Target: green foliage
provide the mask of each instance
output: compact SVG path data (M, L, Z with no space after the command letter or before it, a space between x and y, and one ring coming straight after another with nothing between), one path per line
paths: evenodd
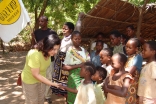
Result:
M131 3L136 6L142 6L144 4L145 0L125 0L123 1L127 1ZM151 3L156 3L156 0L150 0L148 4Z
M99 0L47 0L47 7L44 14L49 18L50 26L52 28L55 30L59 30L61 29L64 22L69 21L75 23L76 23L77 15L78 17L79 12L85 12L85 13L89 11ZM30 13L34 13L35 8L37 8L38 12L38 13L37 17L38 16L42 8L43 4L43 2L46 0L23 0L25 6L29 12ZM51 23L52 21L53 23L53 24Z

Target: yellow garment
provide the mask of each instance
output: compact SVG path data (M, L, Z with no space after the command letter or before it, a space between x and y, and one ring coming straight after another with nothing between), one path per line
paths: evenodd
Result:
M148 98L156 98L156 92L155 94L156 86L156 62L154 61L152 62L151 62L144 66L142 70L141 71L140 77L139 80L138 92L138 96L142 96Z
M39 68L40 70L40 72L39 73L43 76L45 77L46 75L46 70L50 64L50 58L47 60L46 61L43 55L41 51L40 53L38 50L33 49L29 51L26 57L26 60L24 68L22 72L22 81L27 84L34 84L38 82L40 82L35 78L33 76L31 70L31 68L36 69L34 68Z
M102 89L103 83L98 84L96 83L95 82L94 88L96 100L96 104L104 104L105 99L106 99L104 95L104 93Z

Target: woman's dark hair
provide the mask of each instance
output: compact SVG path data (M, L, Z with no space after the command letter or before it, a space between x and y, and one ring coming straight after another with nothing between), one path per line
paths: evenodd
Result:
M99 75L102 79L103 80L106 78L107 74L107 72L105 68L98 66L97 65L96 70L99 74Z
M131 30L135 30L134 26L133 25L129 25L125 28L130 28Z
M148 44L150 49L156 51L156 41L149 41L144 43ZM155 60L156 58L156 53L155 55Z
M61 43L61 41L59 37L57 36L59 35L54 34L50 34L50 35L46 37L35 45L34 48L38 50L39 51L43 52L44 57L48 57L49 56L48 52L52 49L53 49L55 45L60 45Z
M119 37L121 37L121 35L119 31L118 30L114 30L109 34L112 35L113 35L118 38Z
M112 57L113 55L113 51L109 48L104 48L103 51L107 52L108 56Z
M127 41L131 41L135 42L136 47L140 47L140 45L141 47L140 42L138 38L131 38Z
M78 31L73 31L71 35L71 39L72 39L74 35L80 35L81 36L80 32Z
M73 29L75 28L73 23L71 22L67 22L63 25L69 26L67 27L71 30L75 30Z
M121 53L117 53L113 55L118 55L119 57L119 62L123 62L123 64L124 66L127 61L127 59L126 55L125 55Z
M91 75L95 74L95 70L96 72L95 67L91 62L85 62L83 65L83 66L85 69L86 70L90 72L90 76Z

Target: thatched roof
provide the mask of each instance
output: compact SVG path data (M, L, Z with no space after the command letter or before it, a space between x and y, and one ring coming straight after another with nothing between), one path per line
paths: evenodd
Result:
M126 28L128 25L132 25L136 28L138 21L139 13L138 8L131 4L120 0L101 0L91 11L86 14L82 20L82 26L81 31L84 38L86 37L93 38L98 32L102 32L105 33L106 37L108 37L108 35L111 31L116 29L125 34L126 32ZM141 29L141 33L140 37L142 37L146 39L151 39L156 38L156 8L149 8L145 13L144 11L143 17Z

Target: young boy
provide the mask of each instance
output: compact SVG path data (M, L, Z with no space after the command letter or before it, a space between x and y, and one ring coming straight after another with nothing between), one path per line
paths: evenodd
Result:
M105 70L103 67L98 67L100 66L96 67L96 71L94 75L92 76L92 80L95 81L94 89L95 93L96 100L96 104L104 104L106 98L105 97L104 93L102 89L103 84L103 80L106 78L107 74L106 68Z
M92 64L93 63L97 68L97 66L101 66L100 58L99 54L100 52L103 48L103 41L100 41L100 40L96 42L96 50L91 52L90 56Z

